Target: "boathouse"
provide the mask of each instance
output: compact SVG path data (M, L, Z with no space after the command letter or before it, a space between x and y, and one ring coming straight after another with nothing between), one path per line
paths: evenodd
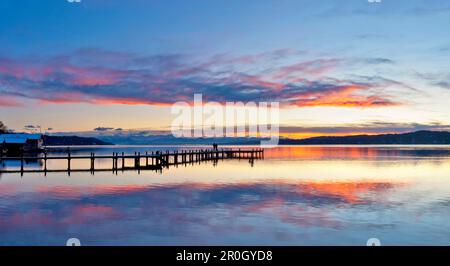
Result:
M44 142L42 134L0 134L0 150L10 153L11 152L15 153L20 152L29 152L38 151L42 150L43 146L43 142Z

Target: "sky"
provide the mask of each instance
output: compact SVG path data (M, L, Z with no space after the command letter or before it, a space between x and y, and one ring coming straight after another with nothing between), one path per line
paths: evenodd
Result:
M298 138L322 135L368 134L450 129L450 108L448 102L450 94L450 36L447 31L450 24L450 3L445 0L382 0L379 4L364 0L253 0L165 1L139 0L82 0L79 4L64 0L1 0L0 5L0 119L10 128L19 132L37 125L55 132L102 131L109 129L165 131L169 129L172 120L171 105L178 101L192 101L195 93L202 93L204 101L257 101L277 101L281 103L280 129L283 136Z

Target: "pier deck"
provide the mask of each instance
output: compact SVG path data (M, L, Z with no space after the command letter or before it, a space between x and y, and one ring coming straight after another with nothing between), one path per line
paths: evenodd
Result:
M111 171L115 172L122 171L132 171L151 170L160 171L171 166L185 165L208 161L215 161L229 159L247 159L251 161L264 158L264 149L201 149L199 150L164 151L156 151L141 153L136 152L133 154L117 153L115 152L111 155L97 155L93 152L88 155L72 155L69 151L66 155L60 156L48 156L46 152L42 155L34 156L8 157L4 156L0 157L0 164L4 161L20 161L20 169L4 169L0 168L0 173L19 173L22 175L25 173L40 173L65 172L69 174L72 172L91 172L89 173ZM53 160L63 160L67 161L67 167L63 169L47 169L48 162ZM74 160L88 160L90 163L90 167L85 169L79 169L71 167ZM95 161L100 160L111 160L111 168L100 168L96 167ZM41 169L31 169L25 165L31 161L37 161L42 163ZM125 162L130 159L134 162L131 166Z

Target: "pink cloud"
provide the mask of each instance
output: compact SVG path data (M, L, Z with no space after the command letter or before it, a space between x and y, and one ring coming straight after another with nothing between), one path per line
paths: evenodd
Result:
M0 107L19 107L24 105L19 101L19 100L14 97L13 97L6 95L0 93Z
M393 106L400 104L388 95L382 95L374 91L381 85L369 80L360 81L340 80L325 77L342 65L340 59L321 59L297 62L289 65L277 66L276 62L293 54L292 50L281 50L272 52L234 57L223 55L212 57L200 62L194 62L185 56L179 55L138 56L133 54L108 52L96 49L87 49L66 55L36 59L0 59L0 90L0 94L7 95L0 100L0 106L18 106L18 98L25 98L44 103L58 103L125 104L168 105L180 100L192 99L194 93L203 93L205 100L226 101L279 101L286 105L294 105L299 107L320 106L371 107ZM257 71L238 68L243 64L252 69L263 68Z

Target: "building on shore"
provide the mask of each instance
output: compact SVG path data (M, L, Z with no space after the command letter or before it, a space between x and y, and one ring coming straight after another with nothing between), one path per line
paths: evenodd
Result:
M33 152L42 151L44 142L43 135L41 134L0 134L0 151L3 153L14 153Z

